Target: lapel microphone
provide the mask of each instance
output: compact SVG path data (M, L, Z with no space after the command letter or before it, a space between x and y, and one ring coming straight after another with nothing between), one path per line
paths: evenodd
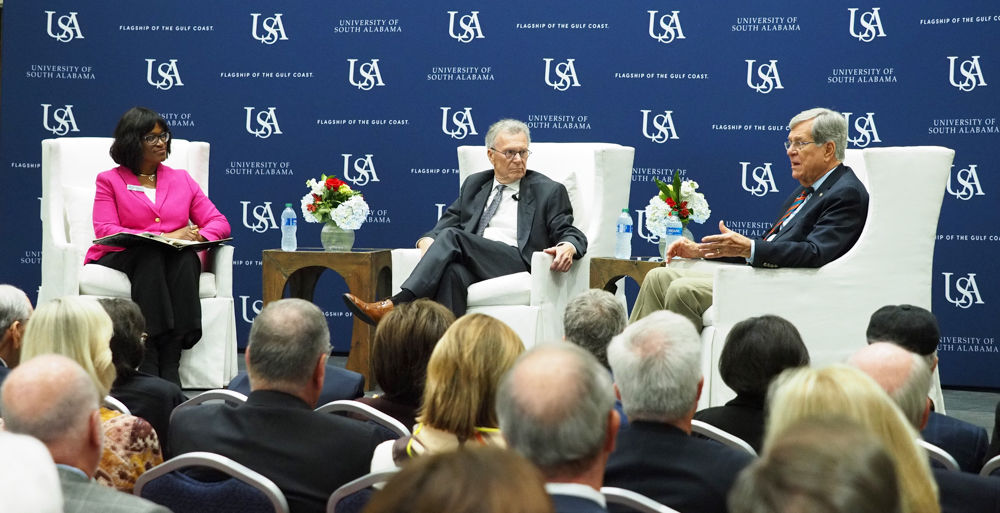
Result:
M514 195L513 193L512 199L519 202L520 200L519 193L515 193Z

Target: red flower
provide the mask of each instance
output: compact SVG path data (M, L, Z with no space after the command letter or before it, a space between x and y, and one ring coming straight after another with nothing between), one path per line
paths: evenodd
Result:
M329 177L326 181L325 185L328 190L337 190L340 186L346 183L334 177Z
M687 201L682 201L679 206L681 209L686 208L687 204Z
M316 208L317 207L313 204L309 204L311 205L307 205L306 208L309 212L315 212Z
M687 208L683 208L680 212L680 218L685 218L689 216L689 211Z
M669 205L667 206L673 207L675 206L675 202L671 197L667 197L665 200L665 202Z
M322 197L316 194L312 194L314 203L317 203L322 201Z

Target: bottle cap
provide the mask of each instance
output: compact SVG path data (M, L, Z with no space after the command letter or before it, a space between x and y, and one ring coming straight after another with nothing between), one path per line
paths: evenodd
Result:
M285 204L286 208L291 208L292 206L292 204L291 203L287 203Z
M627 208L623 208L622 211L624 213L628 213L629 211L629 209Z

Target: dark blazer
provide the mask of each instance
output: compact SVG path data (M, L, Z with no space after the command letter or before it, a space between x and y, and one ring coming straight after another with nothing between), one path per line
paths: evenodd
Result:
M1000 512L1000 479L993 477L986 477L964 472L949 471L935 468L931 470L939 488L940 502L942 513L995 513Z
M326 364L324 383L318 402L318 407L330 402L340 400L353 400L364 396L365 379L362 374L344 369L334 365ZM251 389L249 379L246 371L241 371L230 382L227 389L241 393L249 396Z
M11 370L2 364L0 364L0 386L7 377L10 374Z
M763 396L754 397L738 396L723 406L709 408L696 412L694 418L712 425L744 440L760 454L762 449L765 421L764 408L765 400Z
M519 185L517 241L522 260L530 267L532 253L554 246L560 242L570 242L577 248L574 258L579 259L585 254L587 247L587 237L573 225L573 211L567 192L564 186L535 171L527 170ZM462 185L459 197L444 213L433 229L422 236L433 238L443 229L451 226L474 234L493 186L494 170L489 170L470 175Z
M639 421L632 419L629 429L619 432L615 451L611 454L605 470L604 485L630 490L684 513L726 513L726 497L738 473L753 460L752 456L713 441L692 437L677 427L662 423ZM610 511L624 510L611 505Z
M173 456L196 451L208 451L228 457L271 479L285 495L292 513L324 513L329 496L340 486L368 473L374 449L383 440L370 425L338 415L317 413L299 398L278 391L258 390L250 393L247 403L234 407L222 404L205 404L177 411L170 425L170 443L167 454Z
M568 495L564 495L552 494L551 497L554 505L555 513L607 513L608 509L602 508L600 504L586 498Z
M951 417L931 412L927 424L921 433L924 440L943 449L953 456L959 464L963 472L978 473L984 465L989 446L987 434L985 429L970 423Z
M57 466L64 502L64 513L171 513L168 509L142 498L104 486L73 471Z
M187 398L179 387L172 383L160 378L140 372L123 383L114 385L109 394L123 403L130 410L131 414L141 418L150 423L156 432L162 448L168 445L168 430L170 415L175 407L186 401Z

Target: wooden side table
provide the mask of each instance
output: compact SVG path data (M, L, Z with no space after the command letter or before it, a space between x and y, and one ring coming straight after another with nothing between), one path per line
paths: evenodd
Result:
M374 301L389 297L391 290L391 251L386 249L358 249L348 252L328 252L318 248L301 248L297 251L263 250L263 305L281 299L285 285L289 285L290 297L312 301L318 279L325 270L330 269L344 278L351 293L365 301ZM354 316L351 345L346 368L364 375L367 389L372 390L375 386L372 370L371 343L376 329Z
M601 257L591 258L590 267L590 287L603 289L615 294L616 290L615 283L620 279L627 276L632 278L641 286L647 273L653 269L665 266L665 262L661 261L653 262L634 259L621 259Z

